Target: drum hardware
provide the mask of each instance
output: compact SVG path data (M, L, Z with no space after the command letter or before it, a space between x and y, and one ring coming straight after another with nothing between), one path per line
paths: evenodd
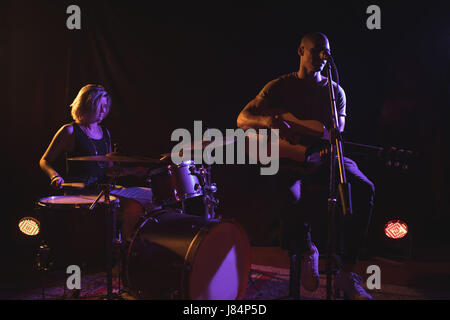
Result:
M159 222L158 218L154 217L147 217L150 222L155 223L159 223ZM177 212L181 213L180 211Z
M112 292L112 275L113 255L117 254L117 250L113 250L113 248L121 247L122 243L121 234L117 235L116 220L116 210L111 207L110 194L111 190L116 185L111 182L115 181L119 173L115 171L109 182L111 183L101 185L102 189L98 196L88 209L93 210L100 199L104 197L106 206L105 213L106 236L105 241L106 249L107 271L107 299L111 299L118 298ZM118 152L118 145L115 143L113 152L105 155L87 156L69 158L66 160L77 161L111 162L116 163L120 166L136 166L134 165L152 167L161 164L161 160L138 156L130 156ZM119 270L119 292L120 290L120 279L121 273Z
M39 247L38 252L36 255L36 259L35 261L37 270L42 271L48 271L50 267L51 267L53 263L51 262L49 257L50 253L50 249L47 244L43 241L42 241Z
M35 261L37 270L41 272L41 277L42 295L42 299L45 300L46 278L46 274L53 264L51 260L50 259L50 249L46 243L44 242L46 241L41 241L41 243L39 247L37 252Z
M214 197L214 193L217 191L217 187L216 183L211 183L211 164L205 167L202 165L199 170L194 166L190 168L192 174L198 177L200 183L200 187L202 191L203 199L203 203L205 208L204 215L204 219L206 220L215 218L215 210L218 206L219 200Z
M105 299L111 300L120 298L120 295L113 294L112 289L112 274L114 254L118 254L118 247L122 244L120 232L117 235L116 220L116 210L111 203L110 194L111 188L116 185L111 183L116 179L116 175L110 178L109 184L101 184L102 189L96 199L89 208L90 212L94 209L101 198L104 197L105 207L104 217L105 219L105 230L106 264L107 294ZM119 285L120 283L120 271L119 273Z
M114 251L113 256L117 258L116 259L115 263L117 263L119 269L118 272L118 293L122 292L121 282L122 266L122 258L125 254L122 239L120 231L118 234L118 238L114 241L113 245Z
M155 159L146 157L138 156L132 156L116 152L112 152L105 155L89 156L85 156L68 158L67 160L74 161L85 161L108 162L115 162L129 164L135 164L152 166L153 165L160 165L161 163L160 159Z

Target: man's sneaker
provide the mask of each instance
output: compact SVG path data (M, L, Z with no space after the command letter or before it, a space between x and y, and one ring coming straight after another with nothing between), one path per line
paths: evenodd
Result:
M361 277L357 274L352 272L348 272L338 271L335 278L335 287L343 291L346 296L352 300L372 300L372 296L368 293L365 290L362 286L362 281Z
M319 273L318 268L319 258L319 254L318 250L313 243L310 252L305 253L301 261L301 283L304 288L309 291L314 291L318 289L319 283Z

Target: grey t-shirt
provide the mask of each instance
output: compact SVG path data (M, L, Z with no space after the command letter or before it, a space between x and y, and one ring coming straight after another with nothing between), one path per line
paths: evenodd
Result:
M284 109L288 112L290 112L300 120L317 120L323 123L329 129L331 126L331 110L328 86L328 79L324 77L324 81L318 84L312 84L307 82L303 79L298 78L297 73L293 72L279 77L267 83L257 96L269 100L272 107ZM344 90L340 87L336 90L337 84L333 82L336 99L336 105L338 116L346 116L346 98Z

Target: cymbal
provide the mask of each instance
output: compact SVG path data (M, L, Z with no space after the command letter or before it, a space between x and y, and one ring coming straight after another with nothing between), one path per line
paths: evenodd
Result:
M214 142L215 144L215 148L220 147L221 147L235 143L237 139L238 138L234 137L229 138L225 137L222 141L204 141L206 140L192 142L192 143L181 146L182 151L177 155L182 156L183 151L188 151L205 150L207 146ZM161 155L163 157L159 160L165 160L173 155L177 154L175 153L166 153Z
M85 161L108 162L115 162L139 164L143 165L148 164L161 164L160 160L139 156L130 156L122 154L115 152L104 155L90 156L85 156L68 158L68 160L75 161Z

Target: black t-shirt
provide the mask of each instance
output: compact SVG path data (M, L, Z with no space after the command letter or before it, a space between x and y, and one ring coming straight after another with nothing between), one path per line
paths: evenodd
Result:
M103 137L97 140L87 136L76 123L73 123L75 138L75 146L72 152L67 153L67 158L85 156L104 155L110 152L110 138L108 130L102 127ZM91 186L96 183L100 183L105 179L108 162L84 161L67 161L67 180L73 182L81 182Z
M328 79L324 77L324 81L318 84L312 84L302 79L298 78L297 73L293 72L282 76L267 83L257 96L270 101L270 107L285 109L301 120L317 120L323 123L329 129L331 126L331 114L330 99L328 85ZM335 90L336 105L338 116L346 116L346 98L344 90L340 86L336 91L337 85L334 81L333 86Z

